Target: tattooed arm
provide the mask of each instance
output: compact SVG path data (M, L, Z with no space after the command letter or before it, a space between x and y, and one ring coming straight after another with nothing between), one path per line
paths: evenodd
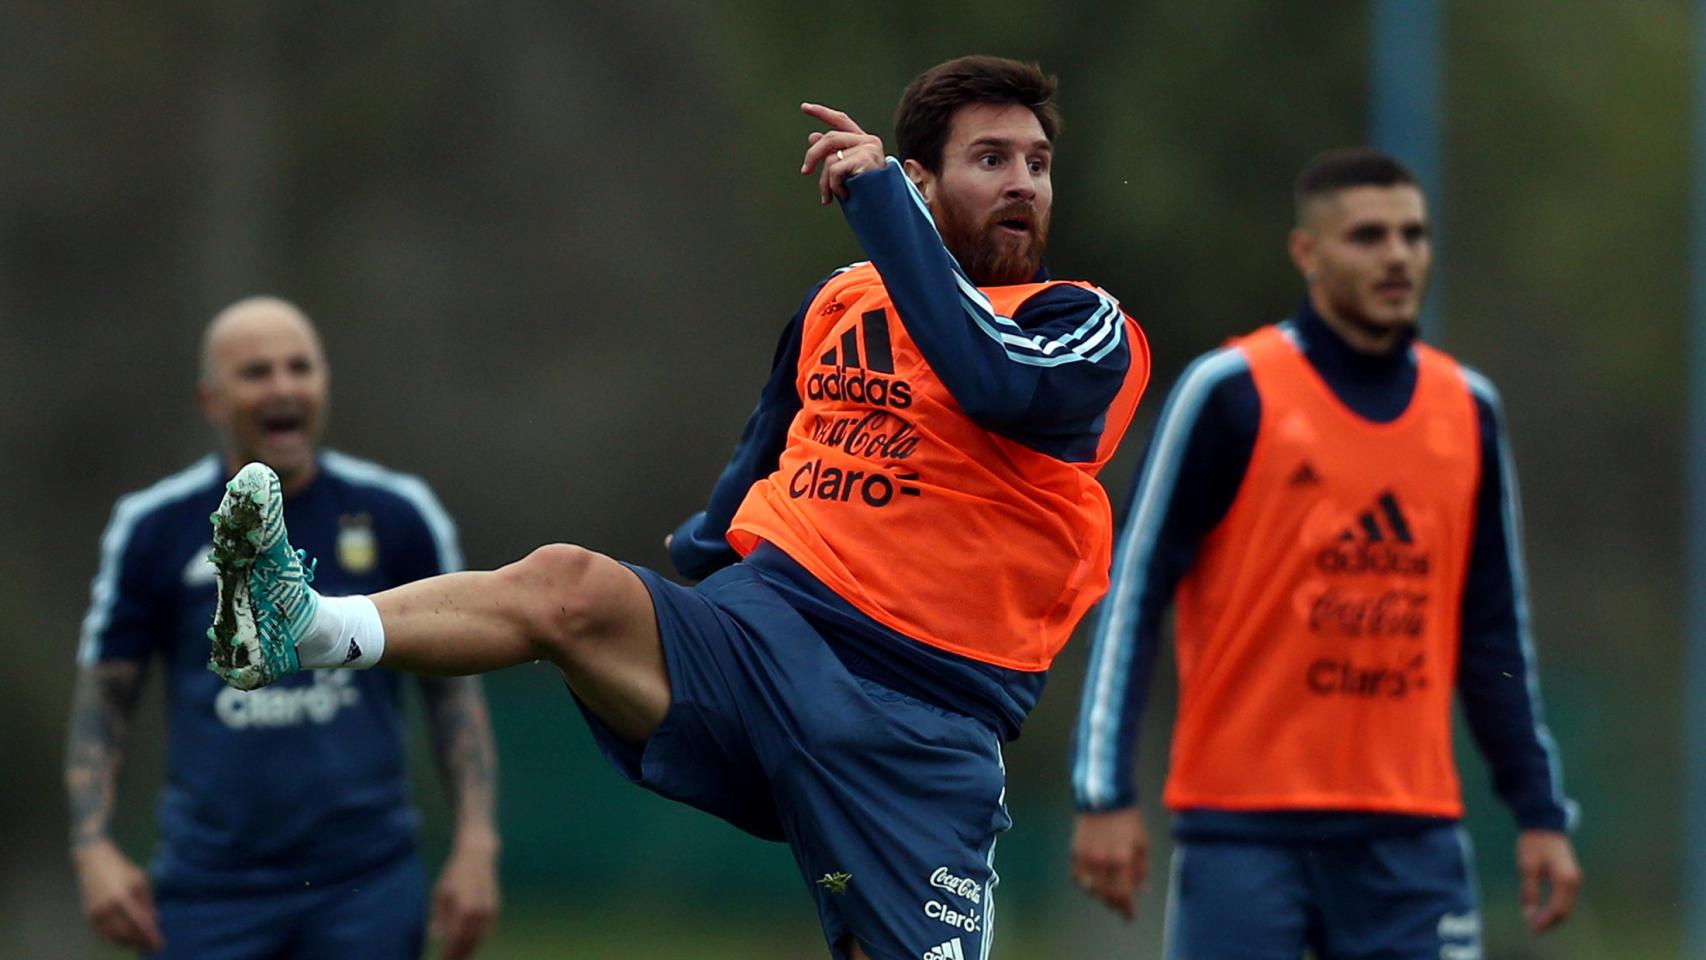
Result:
M496 754L487 707L478 680L473 677L421 677L420 683L439 773L457 821L452 849L433 893L431 932L443 940L446 960L459 960L470 955L494 923L498 908L496 862L500 845L495 823Z
M117 945L157 951L164 946L146 874L117 848L109 836L118 770L144 678L143 660L108 660L79 667L71 710L65 762L65 780L70 809L72 860L78 875L84 914L98 934Z

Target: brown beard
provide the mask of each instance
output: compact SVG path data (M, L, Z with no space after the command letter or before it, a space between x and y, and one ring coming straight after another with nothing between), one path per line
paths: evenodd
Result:
M1002 286L1031 282L1038 272L1046 246L1049 223L1047 216L1040 216L1031 204L1022 202L1006 205L978 223L969 223L967 218L962 218L952 203L944 202L936 213L939 230L947 247L973 282L979 286ZM998 223L1003 220L1022 217L1031 225L1030 234L1025 237L1014 237L998 231Z
M1339 320L1374 343L1385 343L1396 349L1397 345L1407 344L1419 330L1419 313L1392 324L1378 322L1362 309L1353 296L1338 297L1329 291L1326 296Z

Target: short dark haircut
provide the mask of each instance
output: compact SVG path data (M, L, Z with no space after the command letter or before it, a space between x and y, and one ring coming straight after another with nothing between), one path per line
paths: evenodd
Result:
M1419 181L1411 170L1393 156L1377 149L1362 147L1332 149L1317 155L1305 165L1294 182L1294 200L1300 222L1305 207L1309 202L1350 188L1367 186L1390 187L1401 185L1419 186Z
M933 173L940 173L952 119L958 108L972 104L1020 105L1029 108L1039 122L1045 137L1053 143L1061 127L1060 113L1052 100L1057 87L1056 76L1044 73L1039 65L994 56L974 55L954 59L930 68L912 81L902 95L895 114L895 143L900 159L914 159Z

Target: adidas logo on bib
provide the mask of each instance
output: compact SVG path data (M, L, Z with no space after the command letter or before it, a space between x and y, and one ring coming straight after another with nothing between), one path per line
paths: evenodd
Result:
M930 949L923 954L921 960L965 960L965 955L963 951L960 938L957 937Z
M887 313L883 308L862 313L857 325L848 326L842 333L838 342L820 356L819 365L831 370L813 372L805 382L804 397L814 401L842 401L875 407L905 409L912 404L912 385L908 380L897 377Z
M1389 490L1380 494L1375 504L1386 521L1393 539L1398 543L1411 544L1414 540L1406 517L1393 492ZM1348 527L1339 534L1338 539L1345 542L1361 540L1372 543L1384 542L1386 538L1375 510L1369 509L1361 513L1353 527Z

